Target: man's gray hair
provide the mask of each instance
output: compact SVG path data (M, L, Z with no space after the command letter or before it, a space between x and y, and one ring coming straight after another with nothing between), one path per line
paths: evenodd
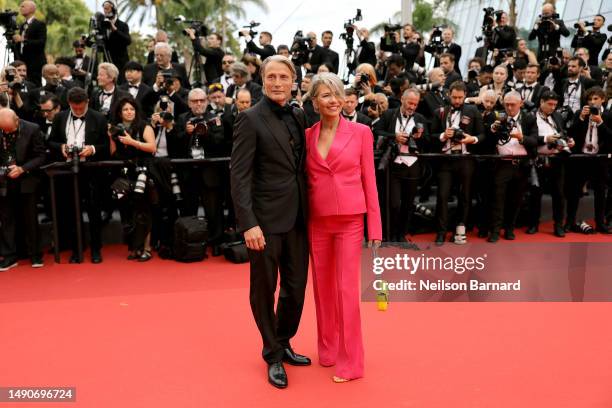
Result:
M154 53L158 53L159 51L163 51L164 53L168 55L172 55L172 47L167 43L163 42L159 42L155 44L154 49Z
M341 99L345 99L344 85L342 81L336 74L329 72L324 72L314 76L311 83L311 87L309 93L312 98L316 98L321 87L322 86L327 86L333 93L335 95Z
M201 88L194 88L190 90L188 94L188 101L192 99L193 96L207 96L207 94L205 90Z
M510 91L504 95L504 102L505 100L513 98L519 100L517 101L522 101L522 97L520 93L516 91Z
M266 68L269 63L274 62L280 63L288 67L292 75L292 79L295 81L297 77L296 69L292 61L288 58L284 56L280 55L274 55L265 59L260 67L261 77L265 79L265 72Z
M239 62L235 62L231 67L231 71L232 75L236 74L240 76L241 77L246 77L248 82L249 81L251 80L251 76L249 71L247 67L244 63Z
M108 76L112 78L113 82L116 82L119 75L119 71L117 67L114 64L105 62L104 63L100 63L98 67L98 71L103 70L101 71L105 71Z
M410 87L405 90L402 95L402 98L407 96L411 94L418 96L420 99L421 95L421 94L419 90L413 87Z

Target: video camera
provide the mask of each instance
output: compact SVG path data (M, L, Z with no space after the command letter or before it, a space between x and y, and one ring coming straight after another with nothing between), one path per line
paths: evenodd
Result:
M4 11L0 12L0 26L5 29L4 35L7 40L7 45L13 45L13 38L14 34L18 31L18 26L16 18L18 14L17 12L9 9L5 9Z
M249 30L249 36L253 38L259 33L253 30L253 28L260 25L260 23L253 21L249 21L251 22L247 25L243 26L243 28L248 28ZM239 37L243 36L243 32L239 32Z
M204 37L208 36L209 30L207 26L205 25L203 21L195 20L191 20L185 19L185 17L181 15L178 16L173 19L177 23L187 25L195 31L195 37ZM183 35L188 36L187 32L184 28L182 31Z
M442 26L433 26L433 30L430 39L429 43L425 49L427 51L437 56L442 53L444 47L442 35L443 29L446 27Z
M357 21L362 21L362 16L361 9L357 9L355 17L351 19L348 19L344 24L345 33L340 34L340 38L346 42L347 48L352 48L353 44L354 24Z
M292 62L297 66L303 65L308 62L309 57L308 53L310 38L303 35L303 30L299 30L295 33L292 45L290 49L292 57Z

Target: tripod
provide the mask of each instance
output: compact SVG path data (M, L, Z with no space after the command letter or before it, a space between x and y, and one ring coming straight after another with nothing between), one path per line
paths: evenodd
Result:
M201 56L199 52L194 48L194 54L192 59L190 65L188 72L188 77L191 82L192 88L199 88L205 83L207 79L201 61ZM199 41L199 36L197 40Z
M353 47L353 40L352 33L350 37L346 33L342 33L340 38L345 40L347 48L345 50L342 61L342 79L345 85L348 85L350 82L350 76L354 74L357 65L356 62L356 53Z
M6 40L6 44L4 50L4 52L1 69L9 65L14 59L15 51L15 47L19 45L14 44L13 38L14 32L9 31L4 33L4 36Z

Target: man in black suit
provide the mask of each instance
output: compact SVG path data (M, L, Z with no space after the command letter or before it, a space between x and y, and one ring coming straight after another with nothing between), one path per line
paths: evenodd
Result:
M193 29L187 28L185 30L191 39L194 50L200 54L198 55L205 57L206 61L203 68L206 79L206 84L210 84L222 75L223 71L222 66L222 60L225 53L221 47L222 41L222 36L218 33L211 33L204 39L202 37L198 37ZM202 45L202 40L205 41L205 45ZM191 77L190 80L194 80Z
M540 105L540 98L543 93L550 90L538 82L540 72L540 68L539 64L529 64L526 69L525 74L524 82L521 87L516 89L521 95L523 99L524 105L532 113L536 111Z
M358 103L359 92L354 88L349 88L345 90L345 105L344 103L342 114L344 118L352 122L360 123L365 125L371 127L372 121L368 116L356 110Z
M110 154L107 120L104 115L92 109L88 109L89 102L87 93L83 88L75 87L68 92L68 102L71 109L63 111L56 115L53 122L49 144L52 154L57 161L65 161L70 160L67 147L76 146L81 149L79 155L80 161L97 161L107 159ZM88 212L92 264L102 262L101 248L102 244L101 235L102 224L101 211L100 183L95 170L82 168L79 175L81 197L84 202L84 209ZM73 200L69 198L62 201L65 205L59 206L64 221L59 225L71 224L74 216ZM73 254L70 259L70 263L78 263L82 261L78 256L76 240L72 237ZM71 196L70 187L62 188L58 185L59 198Z
M262 97L262 87L251 80L251 76L246 65L240 62L235 62L232 67L232 78L234 79L234 83L227 88L226 97L235 100L238 89L247 89L250 91L253 104L256 104ZM233 103L229 99L226 103Z
M13 35L15 59L23 60L28 67L29 75L29 80L33 82L36 86L41 86L41 71L43 66L46 62L45 48L46 44L47 31L45 23L36 19L34 15L36 11L36 6L33 1L27 0L20 4L20 12L26 21L19 27L19 34Z
M68 89L62 84L58 68L53 64L47 64L43 66L42 73L45 80L45 86L31 90L29 94L29 102L33 104L32 109L37 109L41 95L49 93L56 95L60 102L62 109L66 109L68 107L67 96Z
M244 37L245 36L247 48L247 51L252 54L259 55L262 62L268 57L276 54L275 48L271 45L272 39L272 34L266 31L262 31L259 36L259 43L261 46L261 48L256 45L252 39L249 34L249 29L240 31Z
M308 46L308 51L309 55L308 62L302 66L307 70L307 73L312 73L316 74L320 65L325 62L327 62L327 54L324 48L317 44L317 38L315 32L310 32L306 35L309 39Z
M109 0L107 0L102 4L105 18L102 28L104 36L104 45L110 57L112 63L122 72L125 64L129 61L128 48L131 43L131 39L129 31L129 26L124 22L118 19L117 10L115 3Z
M109 121L113 122L115 119L116 107L122 97L128 96L130 94L118 88L117 82L119 71L114 64L108 63L101 63L98 67L98 73L97 80L98 86L92 93L90 103L90 107L94 110L103 114Z
M555 16L556 11L554 5L550 3L545 3L542 8L541 18L538 18L528 38L529 42L537 38L539 43L538 48L538 61L542 61L551 56L555 55L557 49L560 45L560 36L568 37L570 33L562 20Z
M306 226L307 199L306 195L307 189L304 173L305 151L305 119L302 111L286 104L291 98L291 87L296 78L295 68L289 59L276 54L263 62L261 70L266 96L259 104L239 114L235 125L234 140L231 162L231 185L239 232L244 234L250 261L250 300L252 311L263 341L263 358L268 364L268 381L277 388L287 388L287 377L282 361L295 365L311 365L310 359L295 353L291 348L290 341L297 331L302 311L308 270L308 246ZM275 313L275 294L279 272L281 292Z
M612 229L606 224L605 215L606 198L605 193L609 175L609 160L604 157L593 157L582 160L575 159L570 162L568 173L568 203L566 229L577 232L576 218L580 200L583 194L583 187L588 180L594 192L594 212L596 227L596 231L607 234L612 233ZM575 139L574 153L591 155L602 154L608 154L612 152L612 113L603 111L603 104L605 100L605 92L599 87L593 87L587 91L584 99L587 103L576 114L570 134Z
M73 42L74 56L72 57L74 64L74 68L72 72L73 77L78 81L79 86L84 87L85 82L88 69L90 65L91 60L89 56L84 53L86 48L85 43L81 40L77 40ZM94 70L93 76L95 77L96 73ZM96 69L98 67L93 67Z
M55 59L55 64L59 72L60 80L61 85L68 89L80 85L75 79L72 74L74 67L74 63L72 58L61 56Z
M554 227L554 235L558 237L565 237L565 232L563 226L565 215L565 207L566 201L565 196L566 164L565 155L574 145L573 139L560 139L566 136L562 117L555 111L559 98L554 92L546 90L541 96L538 110L536 114L538 129L538 156L536 168L539 183L531 183L529 198L529 224L526 234L534 234L538 232L541 213L541 199L545 188L550 187L552 200Z
M497 119L487 130L487 138L491 138L496 141L497 152L502 158L495 163L494 179L493 204L491 214L491 229L488 241L495 244L499 239L500 231L505 218L505 240L515 240L514 228L524 193L527 189L531 166L527 158L535 156L538 140L538 129L536 119L534 115L521 111L522 101L521 95L514 90L505 95L504 100L505 110L507 117L506 126Z
M119 86L119 89L129 93L140 105L145 117L149 118L152 116L155 105L159 98L156 92L149 86L142 82L142 76L143 68L141 64L135 61L129 61L124 68L126 81L123 85Z
M204 158L223 157L224 137L223 127L220 119L210 112L207 112L208 98L205 91L200 88L194 88L189 92L188 103L190 110L177 118L177 127L176 131L179 138L184 141L184 145L182 157L195 159ZM222 170L217 166L209 166L201 167L197 166L186 170L185 174L186 182L186 198L184 214L188 216L197 215L200 199L203 204L207 221L209 234L208 242L213 246L213 256L219 256L222 236L223 210L222 204L223 200ZM199 131L206 128L206 132Z
M374 42L369 42L369 31L366 27L360 28L354 26L354 31L357 36L359 40L359 44L356 52L356 56L357 64L367 63L375 67L377 62L376 53L376 48Z
M585 66L582 73L583 76L588 79L592 79L597 84L603 83L603 74L601 69L596 65L590 65L590 54L588 48L582 47L575 50L574 56L581 58L585 61Z
M420 114L415 112L420 100L420 92L413 88L409 88L401 95L401 107L385 111L380 120L375 124L374 132L377 139L382 138L381 148L386 152L383 156L390 167L389 204L390 213L386 218L391 220L388 233L393 242L405 242L411 227L411 221L414 210L414 200L416 196L422 171L421 163L418 159L416 154L425 151L428 134L428 125L426 119Z
M429 83L436 87L435 89L425 92L419 105L418 112L423 115L431 126L434 117L439 111L439 109L448 104L448 92L442 86L445 80L444 71L440 68L432 68L428 75Z
M453 42L454 38L454 33L451 28L447 28L443 30L442 34L443 44L442 53L449 53L454 56L455 66L454 70L461 76L461 72L459 68L460 60L462 54L462 50L461 46Z
M416 61L416 63L420 63L420 58L423 53L423 49L422 44L417 41L417 33L415 27L411 24L405 24L402 28L402 34L404 41L400 41L400 34L397 32L385 32L385 35L381 38L380 47L381 51L388 51L394 54L400 54L404 60L403 66L412 67Z
M166 32L162 30L157 30L154 40L154 44L161 42L165 43L169 43L169 38ZM153 50L150 50L147 55L147 59L146 64L150 64L155 62L155 55ZM173 50L171 60L171 62L175 63L179 63L178 54L175 49Z
M482 117L476 106L464 104L467 91L465 84L461 81L457 81L450 86L449 93L450 105L440 108L433 116L431 130L431 144L434 152L450 155L470 155L472 146L483 142L484 136ZM459 197L459 211L454 242L460 244L466 244L466 226L471 205L472 181L475 169L475 161L466 156L465 158L442 160L438 172L438 189L436 205L436 216L438 223L437 229L436 244L441 245L445 242L448 223L448 200L454 180L458 181L461 186Z
M155 56L155 63L145 65L143 72L143 77L142 81L146 84L154 88L155 92L159 90L154 86L157 80L157 75L159 71L173 70L180 77L182 86L185 88L189 89L189 81L187 77L187 73L183 64L173 63L171 62L172 48L166 43L157 43L154 50Z
M13 110L2 108L0 112L0 165L4 174L0 180L0 256L4 258L0 263L0 271L5 271L17 265L17 225L23 231L28 253L30 257L32 267L42 267L43 263L40 245L36 207L37 199L36 191L39 181L36 171L45 162L45 151L40 129L36 124L20 120Z
M448 89L452 83L458 81L462 81L461 77L455 70L455 65L456 63L454 55L449 53L445 53L440 55L440 67L444 71L445 77L444 87Z
M582 105L582 98L588 89L595 85L595 83L592 79L586 78L582 75L586 64L584 60L578 57L574 57L569 60L567 67L567 77L562 80L561 87L561 98L560 105L569 107L574 114L579 111Z
M577 49L583 47L589 51L589 55L588 66L599 66L598 56L607 39L607 35L600 32L605 22L605 17L599 13L593 19L593 27L591 31L586 30L584 21L578 21L579 27L572 41L571 46L572 48Z
M330 64L333 68L332 72L337 74L339 69L339 55L334 51L330 48L333 39L333 35L332 31L327 30L322 33L322 45L325 52L325 56L324 61Z

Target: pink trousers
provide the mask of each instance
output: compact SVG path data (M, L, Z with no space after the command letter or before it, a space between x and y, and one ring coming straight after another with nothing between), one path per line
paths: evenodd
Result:
M309 237L317 321L319 363L324 366L335 366L335 375L347 379L362 378L364 371L364 355L360 317L360 264L362 245L364 234L364 214L319 217L311 218L309 224Z

